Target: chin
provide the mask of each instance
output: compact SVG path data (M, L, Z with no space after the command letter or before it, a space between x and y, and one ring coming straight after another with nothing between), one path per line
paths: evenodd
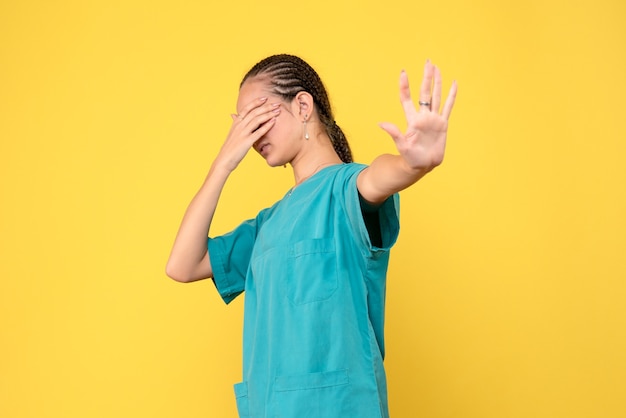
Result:
M276 167L283 166L289 163L286 161L276 160L271 158L267 158L266 161L267 165L271 167Z

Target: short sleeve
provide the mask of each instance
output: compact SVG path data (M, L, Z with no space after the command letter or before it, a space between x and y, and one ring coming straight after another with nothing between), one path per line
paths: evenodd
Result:
M213 278L217 289L224 302L228 304L240 294L244 291L246 275L249 267L252 252L264 210L256 218L245 221L232 231L224 235L212 238L208 238L207 246L213 272Z
M338 192L342 194L342 201L352 229L357 235L359 240L371 253L388 252L395 243L399 234L399 196L397 193L389 197L377 210L380 224L382 244L379 248L372 245L363 216L361 205L361 201L357 187L357 180L359 173L367 166L360 164L349 164L336 185L339 188Z

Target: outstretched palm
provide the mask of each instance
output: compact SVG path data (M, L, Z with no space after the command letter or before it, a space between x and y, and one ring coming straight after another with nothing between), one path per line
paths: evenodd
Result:
M456 81L452 85L447 98L441 110L441 95L442 85L441 74L438 68L429 61L425 64L424 77L420 88L418 109L412 101L407 74L403 70L400 76L400 98L404 111L407 123L406 133L402 133L396 126L390 123L381 123L380 125L393 139L400 154L411 168L429 170L439 165L443 160L445 149L448 125L448 120L454 104L457 88Z

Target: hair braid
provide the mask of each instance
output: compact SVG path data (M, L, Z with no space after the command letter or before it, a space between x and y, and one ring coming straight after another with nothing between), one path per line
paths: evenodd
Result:
M322 124L323 124L337 154L344 163L349 163L353 161L351 150L345 134L335 122L328 94L317 72L301 58L286 54L281 54L268 57L255 64L244 77L240 86L248 79L256 76L267 75L275 93L287 100L291 100L300 92L305 91L312 95Z

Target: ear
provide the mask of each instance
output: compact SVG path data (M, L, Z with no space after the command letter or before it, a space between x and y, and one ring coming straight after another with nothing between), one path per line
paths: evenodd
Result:
M314 101L312 95L306 91L302 91L297 94L294 98L292 104L295 108L293 113L299 115L303 121L309 120L314 110Z

